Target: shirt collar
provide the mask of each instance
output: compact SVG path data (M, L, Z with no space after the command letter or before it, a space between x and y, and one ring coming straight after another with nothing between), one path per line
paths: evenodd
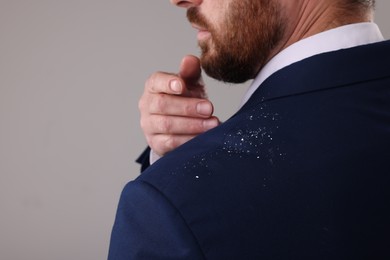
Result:
M258 74L250 86L243 98L241 105L245 104L247 101L260 85L270 76L277 71L285 67L294 63L318 54L349 48L372 43L373 43L385 40L378 27L375 23L355 23L357 24L346 25L317 34L299 41L286 48L271 59Z

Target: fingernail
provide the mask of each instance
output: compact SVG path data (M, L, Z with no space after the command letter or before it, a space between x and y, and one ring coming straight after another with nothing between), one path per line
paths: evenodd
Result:
M212 119L211 119L203 121L203 125L205 130L208 130L213 128L217 126L218 126L218 120L214 118Z
M172 80L170 83L170 88L173 92L177 93L181 93L182 89L181 82L178 80Z
M208 102L201 102L197 104L196 109L199 114L206 116L210 116L212 113L212 109L213 111L212 105Z

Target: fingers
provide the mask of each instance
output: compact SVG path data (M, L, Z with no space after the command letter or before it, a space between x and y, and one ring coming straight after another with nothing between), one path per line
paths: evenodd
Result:
M199 134L217 126L220 123L218 118L214 117L205 120L184 118L176 118L161 116L155 116L152 121L148 120L140 123L144 130L147 129L145 133L146 139L148 144L157 155L162 156L195 137Z
M185 84L183 79L176 75L162 72L156 72L149 77L145 83L144 94L146 93L155 94L162 93L174 95L178 95L182 94L185 89Z
M189 55L184 57L181 63L179 73L178 75L161 72L157 72L151 75L146 82L145 87L145 92L154 93L162 93L176 95L180 95L188 97L206 98L203 81L201 75L201 71L200 62L198 58L194 56Z
M197 135L217 126L219 122L218 118L212 116L214 111L213 104L206 97L204 85L202 82L200 62L198 58L194 56L188 55L182 60L178 74L173 74L162 72L157 72L151 75L145 84L144 92L139 102L139 108L141 116L141 127L149 145L156 154L163 155L191 139Z
M220 123L217 117L212 117L208 119L204 119L183 117L169 117L161 115L154 115L145 120L141 120L141 126L144 132L148 144L157 155L162 156L190 140L199 134L218 126Z
M219 120L215 117L205 119L184 117L171 116L159 115L152 115L145 119L141 118L141 127L146 135L150 138L155 135L162 135L160 134L169 135L196 135L202 133L215 127L219 125Z
M208 100L204 99L192 98L185 98L180 96L163 94L157 94L153 95L147 95L140 99L139 104L139 110L141 111L141 115L153 114L175 116L198 117L202 118L206 118L210 117L213 113L214 109L212 103Z
M152 149L154 153L161 157L162 156L163 156L167 153L173 150L177 147L187 142L193 138L197 136L195 135L169 135L162 134L158 135L154 135L152 138L148 139L147 137L147 141L149 145Z

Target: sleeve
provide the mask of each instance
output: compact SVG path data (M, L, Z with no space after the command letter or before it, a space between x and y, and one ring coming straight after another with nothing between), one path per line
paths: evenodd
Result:
M113 229L112 229L108 260L148 259L152 260L157 259L205 259L196 239L179 212L159 191L149 184L141 181L136 181L128 183L123 191L121 196Z
M135 161L141 165L141 173L147 168L150 166L150 153L151 151L150 147L147 147Z

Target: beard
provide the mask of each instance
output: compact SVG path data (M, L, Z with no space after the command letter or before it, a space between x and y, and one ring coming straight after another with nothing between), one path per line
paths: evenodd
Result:
M199 11L196 6L187 10L187 17L190 22L201 26L210 32L211 36L207 41L198 42L201 49L201 65L207 75L218 80L231 83L241 83L255 77L256 75L270 58L272 52L281 40L285 30L285 24L281 12L281 6L277 1L271 0L234 0L227 8L226 16L219 26L211 24Z

